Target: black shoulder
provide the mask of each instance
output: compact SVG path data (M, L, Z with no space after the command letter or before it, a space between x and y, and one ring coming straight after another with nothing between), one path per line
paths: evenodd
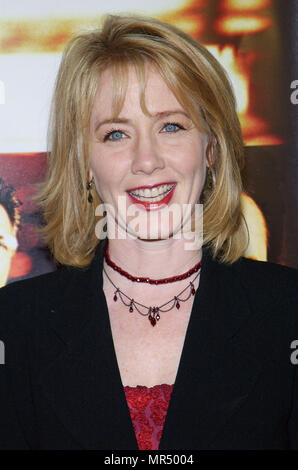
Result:
M35 308L37 302L45 302L57 295L57 292L62 289L63 280L67 274L68 268L63 267L54 271L37 276L13 282L1 288L0 289L0 330L2 325L13 325L15 320L22 321L21 317L24 317L24 321L29 321L36 309Z
M262 299L273 306L273 304L287 306L298 315L297 307L298 301L298 270L290 267L277 264L276 263L260 261L242 257L230 266L230 269L241 283L243 287L250 295L252 303L258 299Z
M21 280L16 281L9 284L5 286L0 289L0 297L1 301L13 297L17 296L21 294L30 296L44 286L48 286L57 283L57 282L61 276L61 272L64 268L57 270Z
M297 290L298 273L297 269L275 263L255 260L249 258L241 257L239 260L232 264L233 269L240 274L241 272L243 276L245 276L248 282L260 282L263 286L267 283L273 286L279 284L286 285L290 288L294 286Z

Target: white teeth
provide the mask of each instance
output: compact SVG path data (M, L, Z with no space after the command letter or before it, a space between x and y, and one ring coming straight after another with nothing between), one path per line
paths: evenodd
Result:
M128 193L130 194L136 199L142 201L153 202L157 202L161 200L167 195L171 192L175 184L170 184L172 185L163 185L151 189L147 188L144 190L138 190Z
M150 198L159 196L159 195L163 194L173 188L174 185L168 184L170 185L162 185L151 189L147 188L143 190L144 189L140 189L133 191L129 192L134 196L138 196L146 198Z

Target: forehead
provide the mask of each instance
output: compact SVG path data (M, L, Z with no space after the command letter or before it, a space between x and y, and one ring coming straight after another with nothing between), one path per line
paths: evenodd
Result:
M136 111L140 111L142 90L142 84L133 66L127 66L127 84L126 88L124 79L120 90L115 86L113 70L108 69L103 72L98 82L98 87L95 98L93 110L93 114L97 117L101 117L109 115L112 116L113 106L115 99L120 99L124 93L123 107L120 111L120 115L124 115ZM144 98L146 107L150 114L153 114L171 109L183 109L172 92L168 87L165 81L155 67L150 64L146 64L144 68Z

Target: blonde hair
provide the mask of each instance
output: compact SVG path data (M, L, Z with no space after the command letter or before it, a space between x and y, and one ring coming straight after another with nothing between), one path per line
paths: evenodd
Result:
M124 102L129 65L135 67L141 86L140 102L143 109L147 112L144 100L145 65L149 62L156 66L167 85L198 127L208 134L209 140L207 151L210 166L200 200L204 205L204 244L210 248L213 256L226 263L232 263L243 255L248 242L248 232L240 202L242 184L240 172L243 166L243 144L233 91L224 69L208 50L193 38L177 28L151 18L136 16L106 15L101 28L82 33L72 38L65 48L57 76L51 109L48 134L49 149L47 154L48 164L45 181L38 185L39 192L37 198L44 217L44 225L40 230L57 263L81 267L87 266L93 258L95 249L99 241L95 234L96 220L94 214L95 207L102 202L94 189L93 194L94 204L88 204L86 186L89 164L90 119L93 103L101 74L108 68L112 71L114 98L114 116L119 113Z

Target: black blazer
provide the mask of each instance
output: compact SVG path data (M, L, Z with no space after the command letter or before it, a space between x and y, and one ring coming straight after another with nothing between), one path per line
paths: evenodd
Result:
M172 450L219 449L298 449L298 367L293 359L292 341L298 339L297 288L297 270L243 258L229 266L213 261L204 246L200 284L196 294L182 354L160 444L160 449ZM0 366L0 449L83 449L132 450L138 448L115 356L106 302L102 286L102 265L105 242L101 242L89 269L65 267L54 272L16 282L0 289L0 338L5 344L5 364Z

